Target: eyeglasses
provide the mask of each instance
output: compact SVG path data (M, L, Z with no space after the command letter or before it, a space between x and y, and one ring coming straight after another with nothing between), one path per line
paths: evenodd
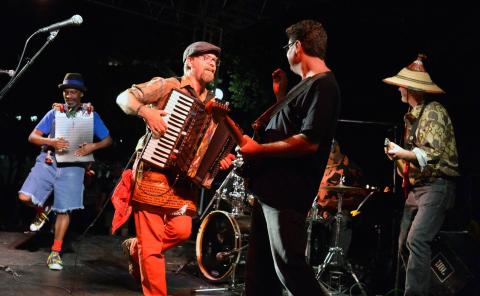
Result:
M207 54L203 55L198 56L206 63L211 63L212 61L216 64L217 68L220 64L220 60L217 57L213 55L212 55Z
M296 41L297 40L293 41L284 46L283 47L283 48L287 53L289 49L292 45L294 45Z

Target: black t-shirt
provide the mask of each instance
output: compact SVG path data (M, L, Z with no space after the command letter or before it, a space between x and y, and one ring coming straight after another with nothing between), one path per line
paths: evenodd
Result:
M320 144L316 153L299 157L285 158L276 157L262 159L254 177L250 180L251 188L259 197L263 201L277 207L297 207L302 210L310 206L317 192L327 161L331 143L337 123L340 107L340 93L334 74L329 72L307 79L316 79L312 84L294 98L276 114L272 117L265 129L264 136L264 143L279 141L300 133L305 134L312 142ZM307 81L303 79L292 91Z

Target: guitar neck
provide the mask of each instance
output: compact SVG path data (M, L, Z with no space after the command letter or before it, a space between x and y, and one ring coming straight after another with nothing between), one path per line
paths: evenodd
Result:
M213 120L216 122L223 122L230 133L236 142L240 147L244 146L246 142L243 136L243 132L233 120L227 115L228 109L228 104L226 104L217 100L211 100L206 104L205 109L206 111L213 116Z
M241 148L246 142L244 138L243 139L243 134L242 132L237 125L229 116L225 116L223 120L227 128L236 142Z

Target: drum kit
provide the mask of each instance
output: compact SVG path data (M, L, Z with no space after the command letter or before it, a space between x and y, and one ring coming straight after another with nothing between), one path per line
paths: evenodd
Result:
M243 272L246 262L246 249L248 245L248 239L250 227L250 210L254 201L253 195L248 194L245 189L244 180L237 172L244 162L241 155L237 153L237 158L233 162L233 168L216 191L212 199L201 216L200 215L201 223L198 232L196 243L196 256L198 265L201 272L206 279L214 283L223 283L228 282L228 287L216 288L198 289L194 292L228 291L241 293L244 289L242 281L243 279Z
M200 271L207 280L214 283L228 283L228 287L201 289L194 292L228 291L241 293L244 289L243 274L246 261L246 251L250 228L250 213L255 198L245 190L243 178L237 172L243 163L241 156L237 154L237 158L233 163L234 167L216 191L212 199L201 216L201 224L199 228L196 243L196 257ZM354 280L360 289L363 296L367 295L357 276L354 272L350 263L346 258L344 251L339 244L339 239L341 230L342 206L344 196L363 196L364 198L356 210L352 211L352 215L359 212L361 207L374 191L369 189L343 185L343 178L338 185L322 187L323 189L337 193L337 213L335 217L336 222L334 244L329 249L322 263L318 266L313 266L316 271L316 279L330 291L332 291L330 295L344 295L340 284L336 286L325 282L322 276L328 268L334 266L336 270L346 271ZM311 254L310 241L312 234L311 230L318 207L315 200L311 210L316 213L306 220L308 225L307 236L307 248L305 252L307 263ZM221 207L225 202L228 206L227 211Z

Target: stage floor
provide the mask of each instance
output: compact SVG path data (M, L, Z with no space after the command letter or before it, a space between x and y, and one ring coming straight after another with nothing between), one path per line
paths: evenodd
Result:
M46 265L51 239L50 234L41 232L37 234L13 232L0 232L0 294L5 296L16 295L53 295L142 295L140 287L128 273L127 261L122 252L121 247L122 237L103 235L88 235L83 238L77 237L65 246L63 255L64 267L63 271L50 271ZM199 273L195 256L195 246L193 241L188 241L166 252L168 294L179 296L188 295L239 295L233 291L195 292L196 289L229 287L225 284L210 283L203 279Z
M104 296L115 295L142 295L141 288L128 273L127 260L124 256L121 247L124 237L108 235L91 235L71 237L65 241L63 259L65 268L61 271L52 271L47 268L46 261L52 240L52 234L47 231L36 233L0 232L0 296L18 295L22 296L43 295L49 296L58 295L100 295ZM195 295L199 296L214 295L241 295L243 289L232 290L228 288L228 283L216 283L206 280L199 268L195 253L195 241L189 240L166 252L168 294L174 296ZM360 280L365 285L368 296L392 295L394 284L391 280L393 274L390 260L368 260L372 263L370 267L364 262L352 262L354 271ZM477 281L478 269L474 268L468 273L461 273L462 269L456 268L454 275L442 285L438 283L431 288L436 291L433 295L452 296L463 296L480 295L480 286ZM458 242L464 254L470 245L476 259L462 261L469 264L478 262L478 257L476 244L464 243L465 234L447 237L449 242ZM349 288L350 293L330 295L362 295L358 288L352 289L355 285L351 278L346 278L342 285ZM459 267L459 260L454 260L454 266ZM446 252L447 258L452 258L451 252ZM205 289L217 289L217 291L204 291ZM361 253L366 254L366 249L360 249ZM451 245L453 251L455 246Z

